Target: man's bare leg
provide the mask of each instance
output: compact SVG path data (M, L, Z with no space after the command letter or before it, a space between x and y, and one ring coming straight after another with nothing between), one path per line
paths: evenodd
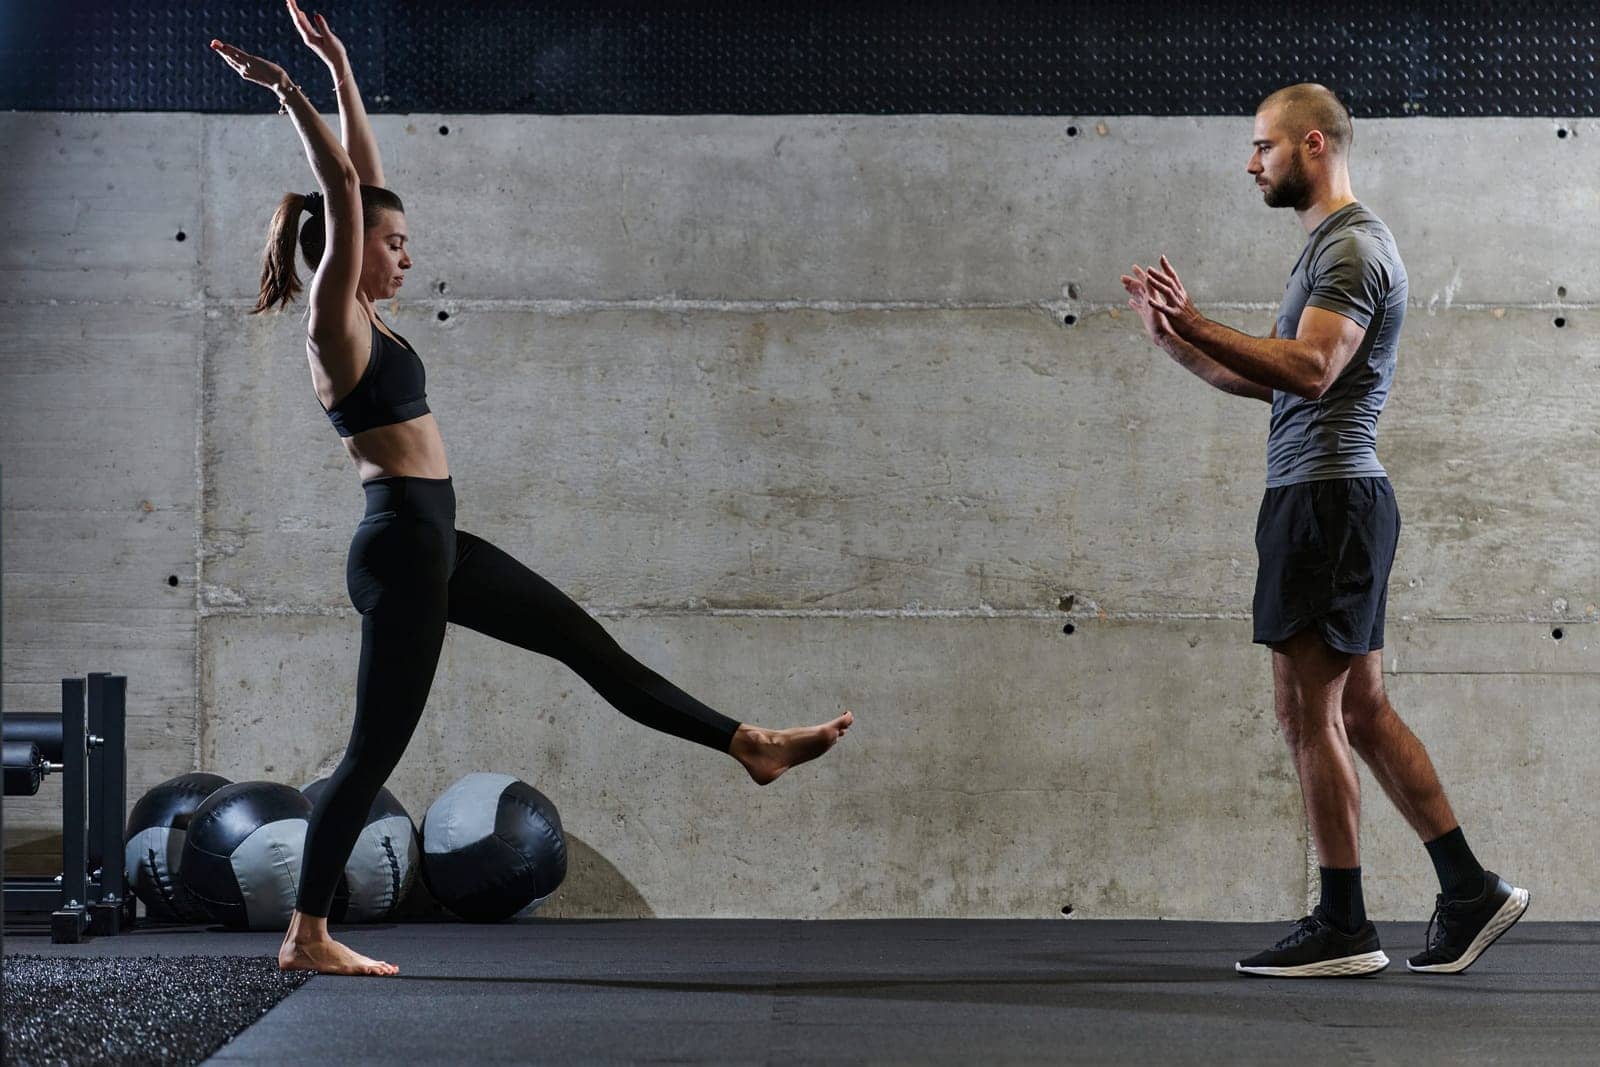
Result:
M744 724L740 725L728 750L730 755L740 762L758 785L767 785L792 767L816 758L830 749L841 739L854 721L853 713L847 710L837 718L816 726L778 730L769 730Z
M1241 973L1275 977L1350 977L1376 974L1390 965L1372 925L1366 918L1360 887L1359 830L1360 805L1359 782L1345 732L1341 705L1351 657L1329 648L1315 631L1303 631L1274 646L1273 667L1276 712L1299 777L1304 805L1319 859L1322 892L1318 907L1272 948L1236 963Z
M330 937L325 917L311 916L296 910L293 914L278 956L280 971L305 970L324 974L390 976L398 973L398 966L360 955Z
M1314 630L1304 630L1273 648L1275 710L1298 773L1307 817L1321 864L1332 869L1359 867L1360 786L1341 714L1343 692L1351 658L1328 647Z
M1423 841L1431 841L1457 828L1458 823L1425 747L1400 718L1385 694L1382 676L1382 652L1377 650L1353 659L1343 695L1343 723L1350 745L1368 766L1390 800Z
M1399 718L1384 691L1380 650L1354 660L1344 693L1343 716L1351 743L1386 793L1423 842L1440 880L1440 892L1424 951L1407 960L1408 968L1416 972L1454 974L1464 970L1527 912L1529 892L1484 869L1468 845L1424 746Z

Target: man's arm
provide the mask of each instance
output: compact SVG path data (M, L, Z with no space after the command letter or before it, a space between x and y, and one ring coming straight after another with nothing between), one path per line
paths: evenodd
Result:
M1365 334L1364 328L1349 318L1323 308L1305 307L1294 339L1255 338L1198 315L1173 329L1199 352L1229 370L1263 386L1313 400L1321 397L1338 377L1358 349Z
M1177 363L1213 387L1232 395L1258 399L1270 403L1273 395L1272 390L1232 372L1177 335L1166 317L1151 307L1147 282L1148 274L1136 265L1133 276L1124 275L1121 280L1130 297L1129 304L1139 316L1148 338Z
M1178 336L1172 335L1158 342L1158 346L1181 366L1214 387L1232 395L1257 399L1271 404L1273 397L1273 389L1249 379L1229 369L1194 345Z
M1255 384L1310 399L1320 398L1338 377L1363 342L1365 327L1342 314L1309 305L1302 312L1294 339L1256 338L1203 317L1191 302L1174 272L1163 256L1160 269L1146 273L1151 305L1167 317L1178 337L1223 368Z

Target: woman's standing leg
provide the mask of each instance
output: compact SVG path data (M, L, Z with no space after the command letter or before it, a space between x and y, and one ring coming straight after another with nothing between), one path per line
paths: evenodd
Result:
M352 542L347 573L351 598L361 615L362 644L357 677L355 718L346 750L309 819L296 911L279 954L280 967L332 973L393 974L393 966L356 954L327 935L326 920L339 879L373 801L402 756L425 707L445 631L450 561L453 557L453 501L448 498L448 484L421 479L382 479L368 484L368 511Z
M456 531L456 561L449 587L449 621L560 661L576 672L619 711L643 725L727 753L743 764L757 783L766 784L792 766L820 755L834 745L853 721L850 711L819 726L787 730L765 730L739 722L703 704L626 653L598 622L552 584L492 544L468 532Z

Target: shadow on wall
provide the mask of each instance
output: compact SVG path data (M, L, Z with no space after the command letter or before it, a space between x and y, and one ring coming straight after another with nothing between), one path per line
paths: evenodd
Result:
M62 871L63 839L60 831L32 831L26 827L6 833L3 848L4 869L8 876L28 877L47 876L53 877Z
M648 918L655 917L647 901L615 865L568 830L565 835L568 853L568 873L562 885L537 912L539 916L551 918Z
M644 898L615 865L569 831L564 834L568 853L568 873L561 886L535 913L540 918L651 918L655 915ZM402 907L397 919L419 921L454 921L454 917L431 896L423 879L418 878Z

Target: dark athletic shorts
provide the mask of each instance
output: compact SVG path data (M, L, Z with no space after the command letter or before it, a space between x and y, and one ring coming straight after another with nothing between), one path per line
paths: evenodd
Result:
M1391 484L1386 477L1371 477L1308 482L1266 489L1258 518L1256 540L1259 563L1254 599L1254 642L1272 645L1313 626L1331 648L1356 656L1383 647L1387 586L1401 524Z

